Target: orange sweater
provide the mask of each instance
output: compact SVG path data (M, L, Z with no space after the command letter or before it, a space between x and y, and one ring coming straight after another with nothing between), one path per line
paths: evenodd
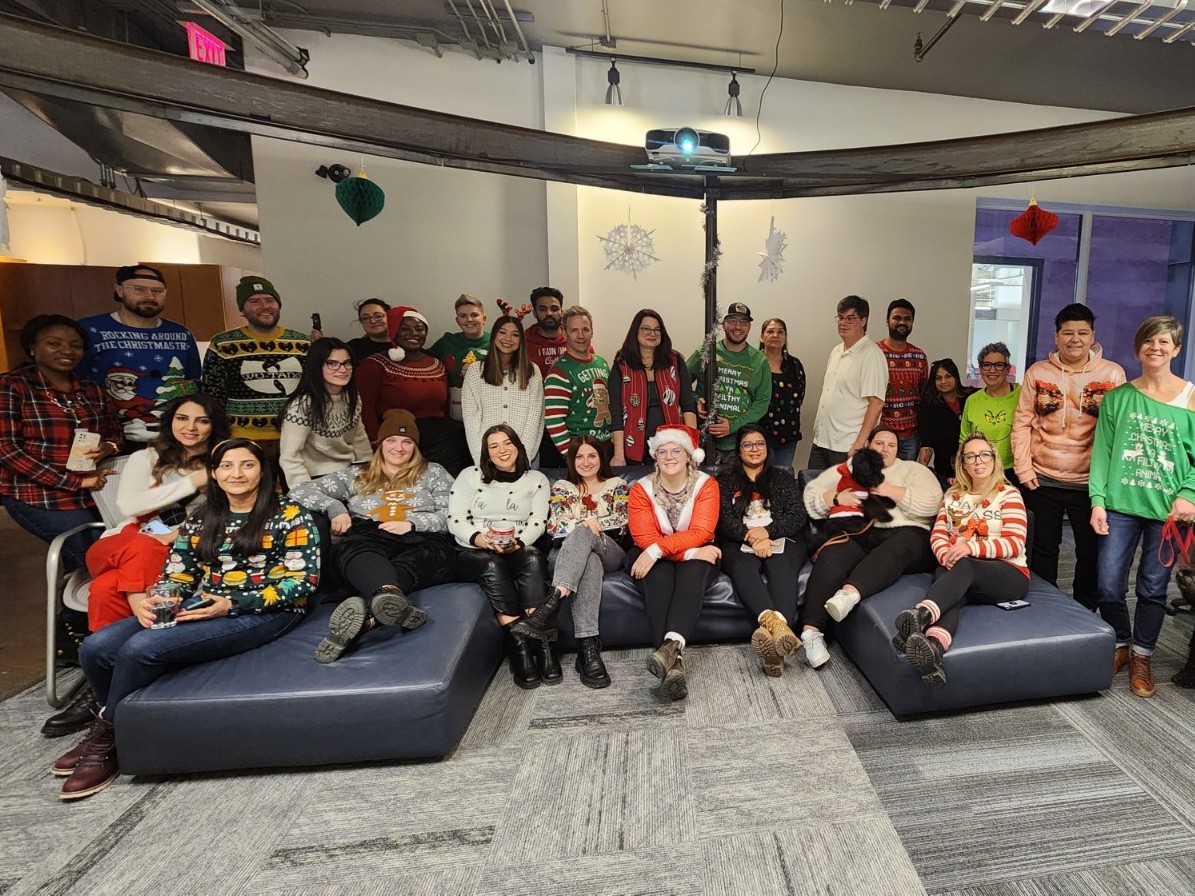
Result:
M652 492L653 484L650 477L637 481L630 491L628 525L635 543L640 549L658 559L662 558L676 562L690 559L696 549L713 542L718 518L720 493L716 481L704 473L698 472L693 492L681 518L679 530L674 530L662 508L655 503Z

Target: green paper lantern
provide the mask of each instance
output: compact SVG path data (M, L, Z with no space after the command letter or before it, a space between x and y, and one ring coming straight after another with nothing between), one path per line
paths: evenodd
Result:
M384 207L385 195L382 189L367 178L363 172L359 175L343 179L337 184L335 190L337 202L348 216L359 226L378 215Z

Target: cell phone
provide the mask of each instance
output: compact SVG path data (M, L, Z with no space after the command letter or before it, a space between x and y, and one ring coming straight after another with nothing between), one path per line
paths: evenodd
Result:
M318 313L313 313L311 316L312 326L314 330L318 330L322 332L322 326L321 315Z
M170 526L166 525L159 516L155 516L141 524L140 532L151 535L165 535L170 534L173 530Z
M204 608L214 604L214 599L208 596L196 595L182 602L182 610L194 610Z
M1024 600L1014 600L998 603L995 605L1004 610L1015 610L1031 606L1030 601Z

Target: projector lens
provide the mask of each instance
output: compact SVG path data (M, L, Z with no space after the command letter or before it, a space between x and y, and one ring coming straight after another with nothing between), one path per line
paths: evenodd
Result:
M686 155L691 154L696 151L699 145L699 138L697 132L690 128L681 128L676 131L675 138L675 142L680 151Z

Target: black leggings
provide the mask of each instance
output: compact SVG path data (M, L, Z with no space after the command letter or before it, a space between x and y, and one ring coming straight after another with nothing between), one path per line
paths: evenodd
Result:
M800 538L785 539L785 550L781 553L775 553L767 559L760 559L753 553L742 552L740 543L720 542L723 568L734 584L736 593L754 620L766 610L771 609L780 612L790 624L795 624L798 600L798 579L807 555L806 543ZM768 576L766 586L763 580L764 573Z
M637 588L644 595L652 644L662 644L666 633L672 631L688 640L700 616L706 587L717 571L717 565L700 560L691 560L675 562L660 558L644 578L634 580ZM624 567L629 571L642 552L636 548L627 555Z
M496 614L521 617L524 610L536 607L544 601L547 578L547 564L544 556L535 546L526 546L512 553L500 554L487 550L458 547L455 581L476 583L481 586Z
M936 604L941 614L935 625L953 635L956 630L961 609L966 604L993 604L1025 598L1029 588L1029 578L1020 568L1002 560L965 557L958 561L952 569L938 568L925 600Z
M929 547L929 531L916 526L899 526L883 528L874 526L867 531L844 542L824 546L811 572L805 594L802 623L825 631L831 620L825 609L826 602L844 585L851 584L863 599L877 593L897 581L902 574L930 571L936 565Z
M455 557L454 545L449 535L414 532L399 536L376 529L367 532L354 527L333 549L333 559L340 574L351 586L355 592L367 598L375 594L385 585L397 585L405 594L448 581L448 572Z

